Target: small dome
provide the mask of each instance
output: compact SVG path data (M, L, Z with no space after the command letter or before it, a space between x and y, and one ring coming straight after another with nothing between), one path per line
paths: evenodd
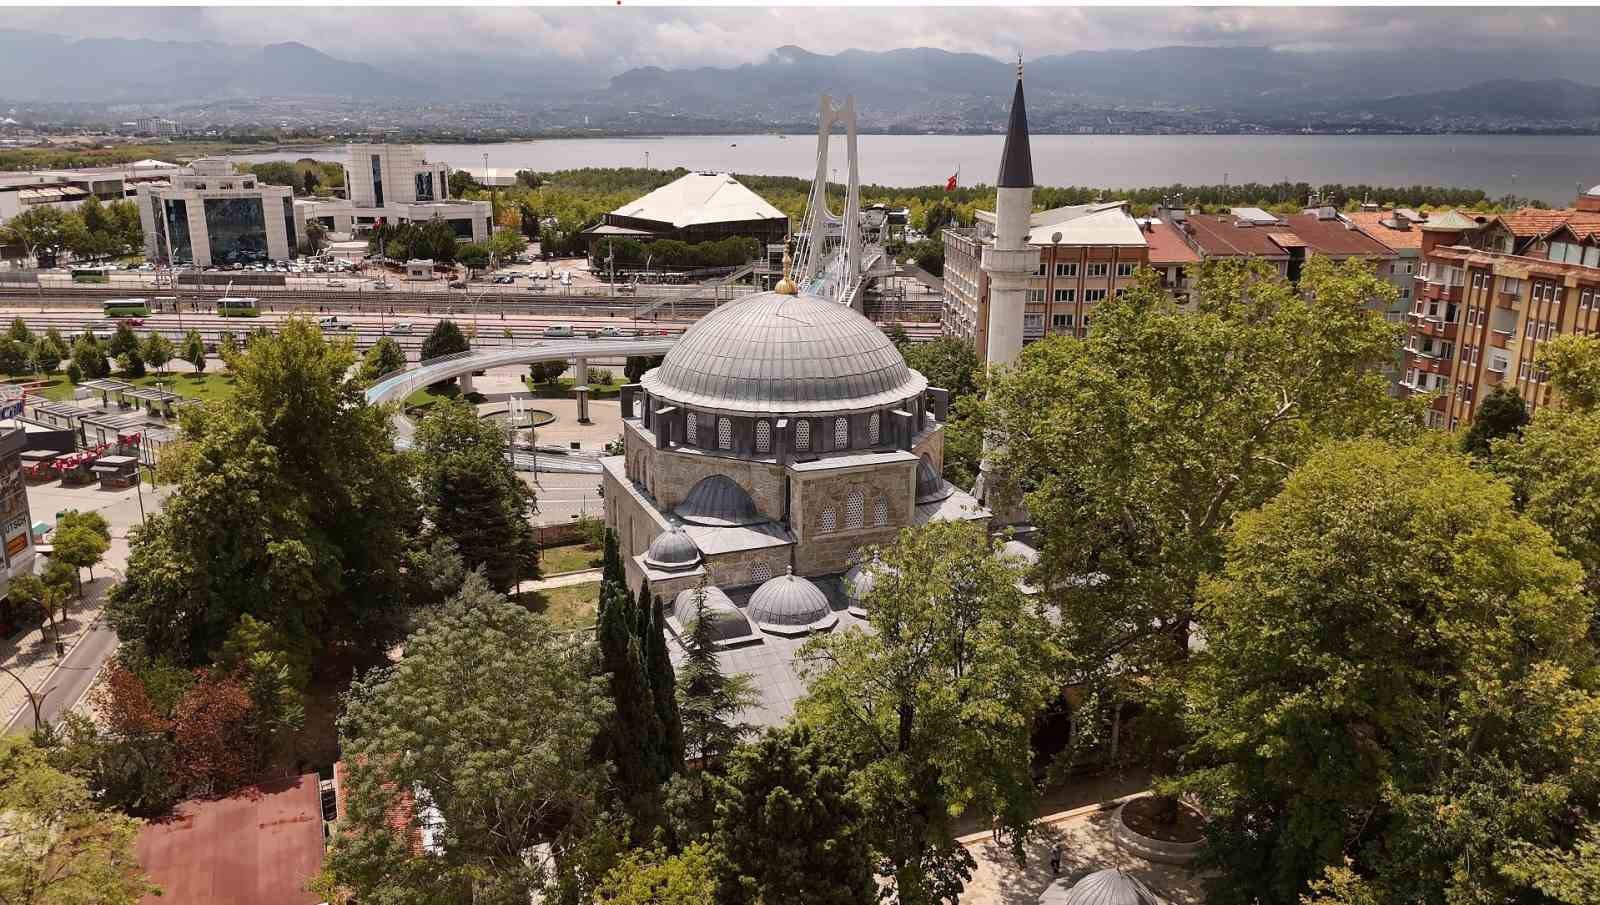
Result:
M1094 872L1082 878L1069 889L1063 897L1058 893L1052 896L1055 886L1040 899L1041 903L1058 901L1062 905L1161 905L1161 901L1142 881L1117 868L1110 868Z
M814 584L805 578L793 575L791 568L786 575L773 578L762 584L751 596L747 609L749 617L762 629L780 634L797 634L814 629L827 628L835 621L827 596Z
M953 487L943 480L933 467L930 459L925 454L919 461L917 468L916 503L919 505L941 501L949 497L953 491Z
M734 479L718 474L706 477L697 483L675 509L675 514L684 521L692 524L725 527L758 524L768 520L761 515L747 492Z
M650 544L645 554L645 563L652 568L663 571L687 571L699 565L701 558L700 551L694 542L681 527L676 526L658 535Z
M1600 183L1587 189L1584 193L1586 196L1600 197Z
M704 590L705 598L703 612L715 641L728 641L748 637L754 634L748 619L731 601L721 589L715 586L706 586ZM674 602L673 617L679 625L680 634L686 635L690 632L697 616L697 598L700 588L690 588L679 593Z
M873 559L855 564L843 574L842 583L851 607L864 609L881 575L890 570L875 556Z

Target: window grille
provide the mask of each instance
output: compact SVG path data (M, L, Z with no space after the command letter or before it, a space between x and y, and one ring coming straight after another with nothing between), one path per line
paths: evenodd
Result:
M887 498L883 496L879 496L875 501L873 515L873 523L874 527L884 527L888 525L889 511Z
M731 450L732 446L732 424L731 419L724 417L720 417L717 422L718 440L718 448L722 450Z
M811 421L806 419L801 419L796 424L794 445L796 449L802 451L809 451L811 443Z
M849 445L849 435L848 420L842 417L836 419L834 426L834 444L836 448L847 448Z
M758 420L755 427L755 444L756 452L764 454L769 452L771 447L771 424L765 420Z
M751 577L752 581L758 583L764 582L772 578L772 570L770 565L764 562L755 564L752 570Z
M868 439L869 445L877 445L880 439L880 414L875 412L869 416L868 431Z
M694 412L689 412L686 417L686 442L691 445L697 445L698 441L697 434L697 428L698 420Z
M864 497L860 489L851 489L847 495L845 514L845 529L859 529L863 527L864 521Z
M830 533L836 530L836 517L835 510L830 507L822 510L819 521L819 530L823 533Z

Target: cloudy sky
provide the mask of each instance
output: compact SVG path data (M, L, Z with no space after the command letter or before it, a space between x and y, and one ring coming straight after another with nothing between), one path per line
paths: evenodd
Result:
M378 63L450 49L497 57L558 57L612 74L637 65L722 65L760 60L774 47L794 43L814 51L925 46L1001 57L1178 44L1209 45L1259 44L1286 49L1395 49L1422 55L1431 47L1527 49L1543 53L1582 52L1600 24L1600 9L1562 8L1227 7L1223 8L1081 7L984 8L939 6L818 8L769 5L745 8L598 6L577 8L310 6L279 7L9 8L0 17L5 26L82 37L127 37L257 44L296 40L341 57Z

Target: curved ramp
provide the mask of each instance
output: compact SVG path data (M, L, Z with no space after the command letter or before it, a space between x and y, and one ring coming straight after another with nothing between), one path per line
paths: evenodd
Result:
M632 355L663 356L676 341L676 337L643 337L635 339L594 339L550 340L522 346L475 350L434 358L407 369L390 373L378 379L366 391L367 402L374 404L401 400L421 387L486 369L545 361L621 357Z

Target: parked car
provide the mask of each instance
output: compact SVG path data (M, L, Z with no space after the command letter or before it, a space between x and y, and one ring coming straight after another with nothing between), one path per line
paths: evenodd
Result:
M352 328L352 323L337 316L332 315L319 318L318 323L320 328L327 330L348 330Z
M625 335L620 328L613 326L606 326L593 331L589 334L591 338L619 338Z
M411 322L407 321L398 321L389 327L388 332L391 335L410 335L413 331L413 326Z
M374 288L380 290L388 290L392 288L392 284L385 280L379 280L374 284Z
M542 335L547 338L570 338L576 335L572 326L568 324L556 324L545 327Z
M448 283L448 289L467 289L467 283L463 280L453 280Z
M341 279L333 279L327 281L326 285L330 288L344 288L346 285L345 281Z

